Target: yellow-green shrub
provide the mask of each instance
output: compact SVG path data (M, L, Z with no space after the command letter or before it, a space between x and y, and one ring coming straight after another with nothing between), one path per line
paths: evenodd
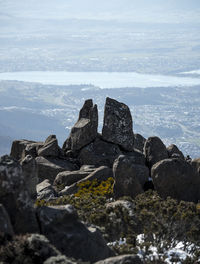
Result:
M106 181L102 181L100 182L96 179L92 180L94 181L89 181L89 180L78 184L79 189L77 193L76 192L75 197L80 197L84 198L85 194L87 196L89 195L93 197L100 196L106 197L107 198L111 197L113 193L113 189L114 179L110 177Z

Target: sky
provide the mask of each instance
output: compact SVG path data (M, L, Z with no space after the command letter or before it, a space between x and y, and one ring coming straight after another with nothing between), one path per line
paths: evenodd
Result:
M169 22L178 23L187 23L199 22L200 1L198 0L145 0L100 0L41 0L43 1L35 0L0 0L0 15L20 17L38 18L67 19L65 18L87 19L110 20L114 19L115 20L125 21L163 23Z

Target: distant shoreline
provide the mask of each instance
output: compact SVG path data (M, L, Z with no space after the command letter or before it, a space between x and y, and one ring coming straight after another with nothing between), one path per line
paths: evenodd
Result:
M190 77L162 75L148 74L142 74L134 72L78 72L56 71L27 71L23 72L10 72L0 73L0 80L8 80L30 82L34 82L43 84L56 85L93 85L99 87L103 89L109 88L138 87L144 88L155 87L172 87L191 86L200 85L200 78L196 78ZM198 71L191 71L196 73Z

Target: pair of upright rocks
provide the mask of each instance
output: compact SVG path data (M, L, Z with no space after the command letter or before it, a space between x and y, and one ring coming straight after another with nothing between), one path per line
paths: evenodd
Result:
M113 99L107 98L106 100L104 116L104 120L102 132L102 139L107 142L113 143L117 145L126 151L132 151L134 144L132 117L128 106ZM85 101L84 105L80 111L78 120L72 129L69 138L65 142L63 148L66 150L78 151L85 146L88 145L95 140L98 136L98 115L97 104L93 105L92 99L90 99Z
M98 113L97 106L93 104L92 100L86 100L79 114L78 120L72 129L70 135L63 145L63 149L66 155L73 155L78 158L82 165L87 164L98 166L107 166L112 167L115 180L114 190L116 198L122 196L130 196L134 198L137 194L143 192L145 188L154 187L163 198L170 196L179 200L193 201L196 202L200 199L200 176L197 167L199 168L199 159L190 163L186 161L184 155L175 145L171 145L167 148L159 137L151 137L146 140L139 134L134 135L132 117L128 106L115 100L110 98L106 98L104 113L104 119L102 131L102 135L98 134ZM149 179L154 183L148 183Z

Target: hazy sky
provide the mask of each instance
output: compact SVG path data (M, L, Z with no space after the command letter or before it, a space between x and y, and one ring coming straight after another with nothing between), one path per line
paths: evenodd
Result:
M64 18L76 18L108 20L112 19L132 21L143 22L173 22L177 23L184 22L200 22L200 0L125 0L72 0L16 0L0 0L0 15L8 15L20 17L49 18L63 19Z

